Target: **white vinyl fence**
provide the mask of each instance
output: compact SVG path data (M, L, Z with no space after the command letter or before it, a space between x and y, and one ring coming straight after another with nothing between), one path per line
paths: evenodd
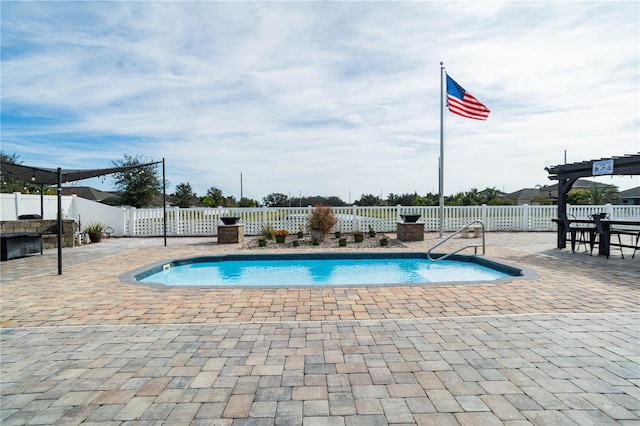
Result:
M255 208L187 208L167 207L167 236L215 236L222 216L239 216L244 226L245 235L258 235L267 224L275 229L286 229L291 233L308 230L306 220L312 207ZM483 221L487 231L556 231L557 225L551 220L557 217L557 206L445 206L443 220L445 232L454 232L475 219ZM163 235L164 224L162 208L139 209L108 206L73 196L62 196L63 215L79 222L80 231L91 222L102 222L111 228L111 234L115 236L146 237ZM347 206L332 208L338 220L335 230L350 232L356 230L367 231L371 228L378 232L395 232L401 214L420 214L426 232L439 231L439 207L413 206L380 206L371 207ZM1 208L1 220L15 220L21 214L40 214L40 195L0 194ZM640 205L614 205L609 204L597 206L567 206L569 217L588 218L591 214L606 212L611 218L640 220ZM44 219L56 219L57 200L56 196L44 196Z

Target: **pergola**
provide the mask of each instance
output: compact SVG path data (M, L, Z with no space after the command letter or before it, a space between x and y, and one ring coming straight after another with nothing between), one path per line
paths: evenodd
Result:
M62 189L62 183L72 182L97 177L113 174L114 173L123 172L162 163L163 185L164 229L164 244L166 247L166 193L165 162L164 157L162 160L143 164L100 169L88 169L84 170L72 169L63 169L59 167L55 169L28 166L20 164L0 163L2 176L41 186L57 186L57 207L58 267L58 275L62 275L62 217L61 213L62 207L61 195ZM43 198L43 191L41 191L41 205Z
M597 160L592 160L568 164L565 164L544 168L549 174L548 179L558 181L558 218L566 218L567 212L567 195L576 181L581 178L586 177L609 175L640 175L640 153L617 157L605 158ZM566 247L566 230L560 221L559 223L557 240L559 249Z

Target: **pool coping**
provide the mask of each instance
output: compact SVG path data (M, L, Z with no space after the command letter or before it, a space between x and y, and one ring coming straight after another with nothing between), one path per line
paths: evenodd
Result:
M160 261L144 266L123 274L119 276L121 283L147 286L157 289L193 288L202 289L275 289L281 288L302 289L350 288L397 286L411 287L461 285L502 284L523 280L529 281L539 279L538 273L531 269L513 265L484 256L455 254L447 257L448 260L473 263L504 273L510 276L489 280L410 283L377 283L373 284L313 285L306 284L292 285L236 285L232 286L224 285L169 285L157 282L143 282L138 280L162 271L166 265L179 266L194 263L247 260L291 260L344 259L415 258L428 259L427 253L417 252L393 252L379 253L369 252L353 253L317 252L315 253L265 253L231 254L196 256ZM436 259L446 255L445 253L434 253L430 255Z

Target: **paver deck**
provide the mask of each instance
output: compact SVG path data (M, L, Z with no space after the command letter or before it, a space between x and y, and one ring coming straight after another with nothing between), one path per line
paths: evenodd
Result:
M247 424L318 425L451 424L455 425L526 424L640 424L640 298L640 259L621 258L614 253L610 259L555 250L555 233L488 233L487 256L536 271L540 278L499 284L295 289L270 288L250 289L165 288L120 282L121 275L153 262L207 254L236 253L240 245L217 245L214 238L169 239L167 248L160 239L108 239L99 244L64 250L64 274L57 276L56 251L1 263L1 307L0 424ZM423 251L438 242L436 235L427 234L422 242L406 243L402 251Z

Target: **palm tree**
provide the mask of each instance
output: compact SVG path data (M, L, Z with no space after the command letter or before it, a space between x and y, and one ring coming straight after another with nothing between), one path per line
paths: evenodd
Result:
M501 191L494 187L490 188L486 187L481 193L482 194L484 203L490 205L497 205L502 197L502 195Z
M589 186L588 191L589 192L587 200L592 205L602 205L606 204L611 203L620 199L619 193L616 186L612 185L598 185L594 182Z

